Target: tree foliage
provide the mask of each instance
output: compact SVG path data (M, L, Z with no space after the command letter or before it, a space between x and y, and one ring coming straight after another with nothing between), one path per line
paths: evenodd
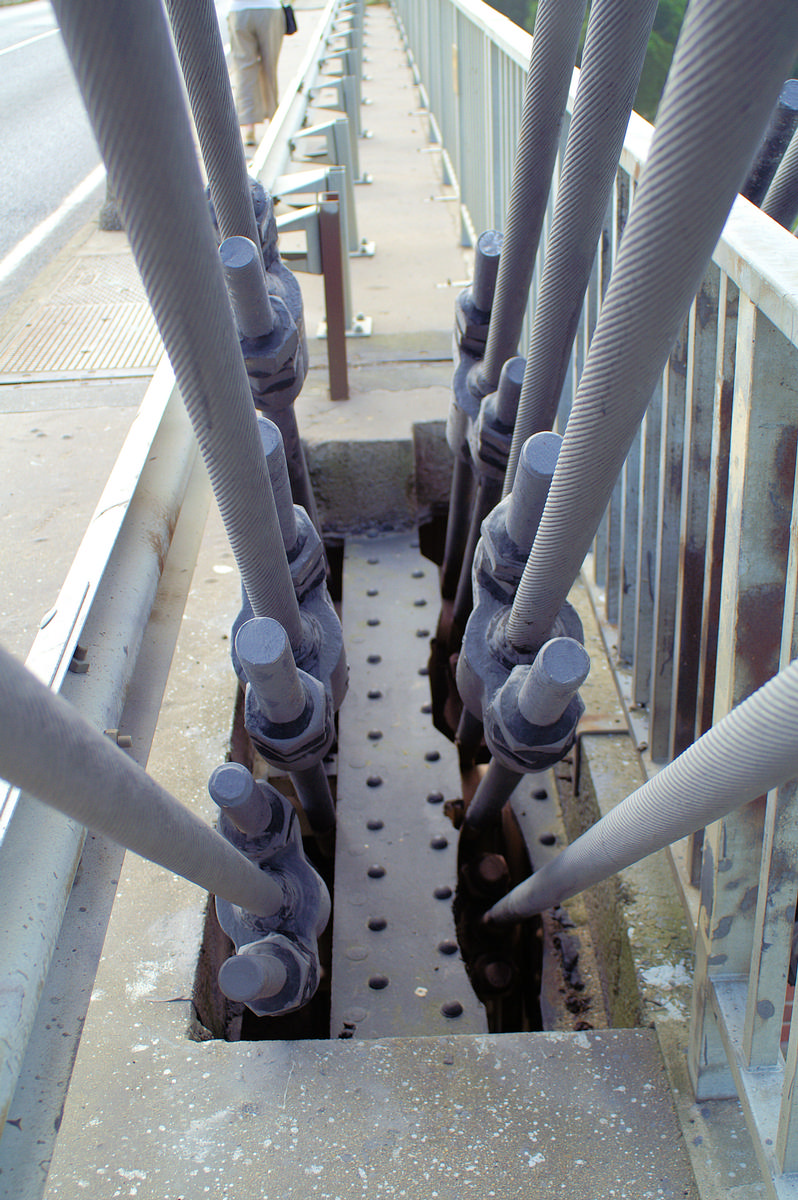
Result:
M634 104L634 110L650 121L654 121L688 0L660 0L654 22L641 76L641 81ZM539 0L489 0L492 6L529 32L533 32ZM586 14L579 45L579 63L587 26Z

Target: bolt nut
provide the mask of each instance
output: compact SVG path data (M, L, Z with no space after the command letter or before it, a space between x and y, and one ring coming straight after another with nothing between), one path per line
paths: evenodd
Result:
M510 878L506 860L503 855L491 852L479 855L475 860L464 863L461 874L462 882L473 897L491 901L497 900L509 890Z
M242 946L233 960L250 957L254 960L250 977L254 986L264 973L258 970L257 958L261 955L268 959L272 970L265 973L279 980L284 973L284 981L277 994L243 997L249 981L245 972L229 972L230 982L241 983L241 987L230 986L229 990L237 992L233 999L242 999L257 1016L274 1016L298 1009L310 999L317 989L320 975L318 956L298 941L279 933L270 933L263 938ZM224 994L228 994L225 988L226 962L219 971L219 985Z
M304 508L294 505L298 535L297 541L288 556L290 573L298 601L301 605L307 594L326 581L326 562L323 545L320 536Z
M529 549L520 548L510 537L506 528L506 516L510 501L507 495L485 518L481 527L481 537L475 553L473 571L479 587L484 587L487 592L503 603L512 603L525 567Z
M130 749L133 744L132 736L120 733L118 729L115 728L111 729L107 729L103 731L104 735L110 738L119 748L126 749Z
M473 460L482 476L503 481L512 444L513 428L500 421L496 409L496 392L485 397L480 408L478 416L469 433L469 442Z
M275 326L269 333L257 338L241 338L241 345L247 371L253 391L258 395L263 395L275 388L285 386L286 381L293 381L296 374L296 360L299 341L296 324L282 298L270 294Z
M247 686L245 698L245 726L257 749L270 764L285 770L302 770L316 765L326 754L333 742L334 732L332 699L322 682L303 671L298 671L306 697L305 709L297 719L286 724L269 721L260 710L252 686Z
M480 362L481 348L478 354L471 353L454 338L453 356L455 365L452 383L452 400L447 417L446 437L453 454L470 462L468 439L470 427L476 420L484 393L479 389L476 369Z
M518 696L530 667L522 664L512 670L503 686L496 692L485 707L484 724L486 742L494 757L509 770L528 772L544 770L561 760L574 743L578 722L584 711L584 706L578 693L571 699L560 718L549 726L535 726L526 721L518 707Z
M488 333L490 314L477 308L472 298L470 289L466 289L458 296L455 305L456 336L460 347L476 357L481 357L484 351Z

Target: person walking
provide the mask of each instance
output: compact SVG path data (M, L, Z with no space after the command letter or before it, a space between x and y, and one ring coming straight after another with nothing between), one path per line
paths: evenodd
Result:
M255 125L271 118L278 107L277 65L285 29L285 19L280 0L231 0L228 12L228 28L236 78L236 102L239 122L244 132L246 146L255 146Z

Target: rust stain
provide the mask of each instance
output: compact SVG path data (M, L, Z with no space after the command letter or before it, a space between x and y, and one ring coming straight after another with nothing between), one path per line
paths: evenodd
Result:
M159 513L160 521L158 527L150 530L147 536L149 544L157 558L159 576L163 574L168 554L177 524L177 513L173 510L167 513L163 508Z
M763 584L746 590L740 594L738 602L737 657L745 666L742 690L735 699L739 701L766 682L778 669L782 627L783 601L783 588L776 584Z

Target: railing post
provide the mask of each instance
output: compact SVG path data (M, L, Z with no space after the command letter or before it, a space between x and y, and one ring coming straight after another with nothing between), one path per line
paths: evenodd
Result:
M685 423L686 369L688 330L685 321L669 358L663 377L663 400L659 440L660 450L656 526L656 559L653 622L654 634L651 653L651 690L649 714L649 748L653 762L667 761L670 738L672 685L674 665L673 654L676 617L676 592L679 543L676 534L680 526Z
M713 407L719 326L719 270L711 263L697 298L692 305L689 320L680 534L678 551L675 638L673 645L674 667L669 757L676 757L694 738L702 613L701 605L706 555L707 519L709 500L709 474L706 466L710 462Z
M798 392L793 381L798 375L798 353L755 308L751 299L740 297L729 475L713 720L717 721L779 669L781 658L791 656L795 604L783 618L789 571L791 518L796 477L796 446L798 442ZM769 878L762 866L765 807L764 798L708 828L705 835L701 909L699 913L696 978L689 1065L698 1098L729 1094L726 1056L712 1030L711 978L748 973L753 953L757 887L750 882ZM768 950L770 960L786 972L790 941L783 941ZM749 1014L748 1041L753 1052L757 1015ZM757 988L749 989L749 1003L757 1003ZM768 1021L782 1020L773 1012Z
M319 206L319 228L325 301L328 369L331 400L344 400L349 398L346 341L346 322L343 257L339 199L337 193L327 192L321 198Z

